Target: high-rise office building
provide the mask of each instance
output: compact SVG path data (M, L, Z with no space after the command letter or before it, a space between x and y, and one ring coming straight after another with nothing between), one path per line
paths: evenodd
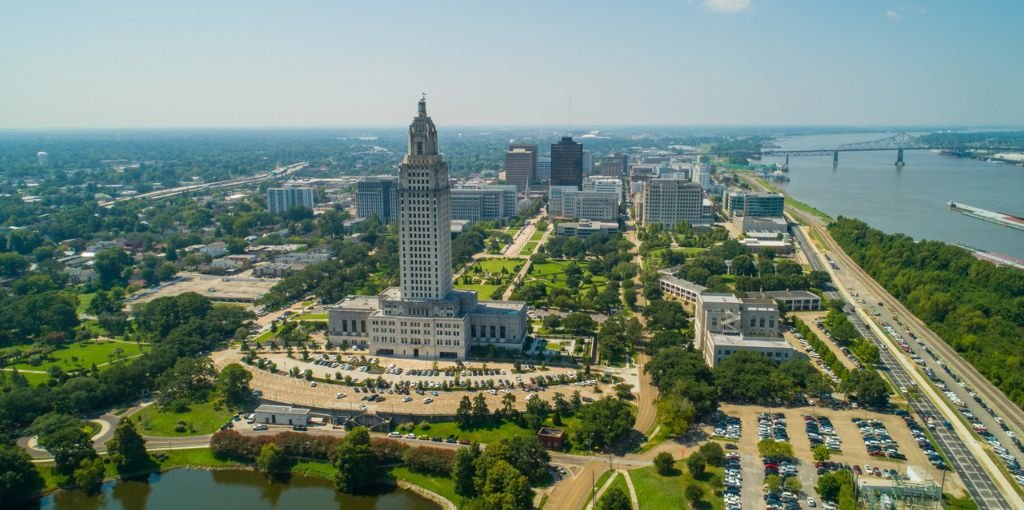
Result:
M618 220L619 202L619 194L609 191L579 190L572 186L551 186L549 190L548 211L550 216L558 218L573 218L613 222Z
M691 177L692 182L698 183L705 191L711 187L710 171L710 167L699 163L693 165Z
M680 222L686 222L692 225L709 225L712 218L704 213L702 188L698 184L682 179L651 179L645 186L642 194L641 215L643 225L660 224L670 229Z
M776 193L753 193L740 190L732 189L725 192L723 198L723 204L726 211L734 217L741 216L767 218L782 218L784 210L784 195Z
M529 187L537 181L536 172L538 156L538 148L536 144L510 144L509 148L506 153L505 176L505 183L516 186L519 192L524 192L528 191Z
M292 208L299 207L312 210L314 206L314 196L312 188L304 187L288 187L284 188L271 188L267 190L268 211L272 214L280 214L285 212Z
M550 157L538 157L536 171L536 183L546 183L550 181L551 173L551 165L552 161Z
M618 198L618 203L621 204L623 200L623 184L622 179L617 177L595 176L584 177L583 186L583 191L589 191L606 192L615 193Z
M37 162L40 167L44 167L48 166L48 153L43 151L39 151L41 152L37 152Z
M329 340L337 344L344 343L364 346L375 356L395 356L432 359L465 359L471 345L487 345L520 352L527 333L526 306L523 302L479 302L476 291L453 290L450 226L452 194L449 188L448 167L437 147L437 132L423 98L418 104L418 114L410 125L408 151L399 166L398 193L399 286L386 289L378 296L350 296L329 310Z
M357 183L356 200L357 217L367 218L375 216L385 223L392 223L397 220L398 200L398 177L373 177L361 180Z
M604 158L601 163L601 174L605 176L618 177L625 175L627 170L628 160L628 156L623 154L611 154Z
M464 220L475 221L479 220L505 222L517 215L517 187L508 183L507 185L492 185L457 187L451 190L451 208L453 220Z
M594 175L594 167L592 153L588 150L584 150L582 154L582 174L585 176Z
M576 142L569 136L563 136L559 142L551 145L551 174L550 185L555 186L574 186L580 190L582 185L582 165L583 145Z

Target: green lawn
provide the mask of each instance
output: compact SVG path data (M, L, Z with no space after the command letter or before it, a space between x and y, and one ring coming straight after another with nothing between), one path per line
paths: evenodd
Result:
M418 436L424 434L432 437L436 436L447 437L453 434L462 439L487 443L492 443L500 440L518 436L532 435L531 431L520 427L514 423L504 421L499 424L461 429L455 421L447 421L445 422L425 423L415 426L412 432ZM408 430L398 429L404 434Z
M30 386L35 386L43 384L49 381L50 377L48 374L34 373L30 372L20 371L20 374L25 377ZM10 376L12 370L8 369L3 369L6 376Z
M188 411L181 413L162 410L155 404L146 407L131 417L140 425L141 432L145 435L170 437L171 436L182 436L203 435L215 432L235 414L224 404L220 401L191 404ZM178 421L183 421L186 425L186 432L176 432L175 428Z
M614 472L615 471L609 470L605 470L596 480L593 485L595 491L603 487L605 483ZM593 492L588 495L586 502L585 502L582 508L587 508L593 496Z
M430 475L414 472L404 467L395 467L389 471L389 474L396 479L405 481L429 490L438 494L457 504L462 498L455 493L454 482L451 478Z
M246 465L235 461L218 459L214 456L208 447L201 448L173 450L158 452L153 452L152 455L159 456L164 456L164 460L160 464L161 470L167 470L172 468L188 466L205 467L220 467L243 466Z
M51 366L58 366L65 371L90 368L92 364L100 365L108 363L121 356L128 358L141 354L146 346L130 342L108 341L88 341L90 342L75 343L51 353L51 359L37 365L31 365L27 363L19 363L13 366L21 370L47 371Z
M533 233L530 239L530 241L540 241L544 234L544 232L538 230Z
M292 318L292 320L303 321L328 321L328 313L304 313L296 316Z
M724 507L724 501L717 488L721 486L721 469L710 467L701 480L695 480L685 468L685 461L677 461L676 466L683 471L673 476L663 476L657 473L653 466L630 470L630 475L637 493L639 506L638 510L672 508L687 508L687 500L684 494L684 488L691 483L698 483L704 490L703 501L711 504L705 508L720 510Z
M619 474L612 482L608 489L611 490L617 488L623 491L623 493L629 496L629 490L624 476ZM601 489L599 485L598 490ZM600 502L600 497L598 501Z
M257 337L255 337L254 341L259 342L263 342L268 341L273 338L277 333L269 329L259 334Z
M514 275L519 269L523 263L523 261L515 259L493 258L479 259L475 264L475 265L480 267L482 271L489 273L501 273L503 268L507 274Z
M689 256L699 255L700 254L707 250L707 248L695 247L684 247L682 248L674 248L673 251L682 252L684 255Z
M80 314L86 313L87 308L96 295L95 293L84 293L78 295L78 304L76 310L77 313Z
M529 255L533 254L537 247L538 242L534 241L529 241L523 245L523 247L521 250L520 255Z
M542 263L534 263L531 270L527 275L525 280L529 281L542 282L546 285L556 288L565 288L567 285L567 278L565 271L575 261L563 260L549 260ZM587 268L589 264L585 261L575 263L583 270L584 277L591 276L593 282L589 285L581 285L580 290L587 290L591 287L596 286L598 291L602 290L608 277L591 274Z

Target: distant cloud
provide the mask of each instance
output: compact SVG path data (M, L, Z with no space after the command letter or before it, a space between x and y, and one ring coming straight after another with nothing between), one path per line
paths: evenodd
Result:
M705 8L714 11L726 13L737 13L749 9L752 4L752 0L703 0L702 3Z
M904 6L896 10L891 10L893 9L886 10L885 15L889 20L900 21L909 16L924 15L928 13L926 8Z

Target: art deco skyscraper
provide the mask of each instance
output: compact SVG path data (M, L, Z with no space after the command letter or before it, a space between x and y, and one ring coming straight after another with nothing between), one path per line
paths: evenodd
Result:
M398 197L399 201L399 233L400 289L403 300L440 300L445 298L452 289L450 230L451 215L450 196L447 164L438 152L436 127L426 111L426 105L424 97L418 103L418 113L409 128L409 148L399 167Z

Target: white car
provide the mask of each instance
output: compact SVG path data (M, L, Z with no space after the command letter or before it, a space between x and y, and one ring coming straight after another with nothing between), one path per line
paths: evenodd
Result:
M413 433L408 433L403 437L406 439L416 439L416 435Z
M429 397L423 399L423 404L429 404L433 402L433 399Z
M806 501L807 506L810 507L816 507L816 503L814 499L812 497L808 497Z
M336 393L336 398L339 399L346 397L346 394L341 392L337 392L339 393Z
M263 431L268 429L268 426L265 424L254 424L252 428L253 431Z
M402 435L398 432L390 432L388 435L389 438L400 438L401 436Z

